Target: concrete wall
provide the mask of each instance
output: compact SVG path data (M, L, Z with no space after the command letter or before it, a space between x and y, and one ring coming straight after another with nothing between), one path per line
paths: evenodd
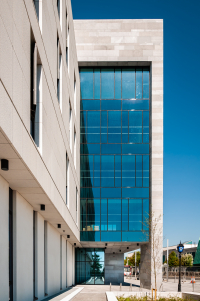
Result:
M110 282L113 284L119 284L124 282L124 254L119 253L115 254L111 253L105 253L105 284L110 284Z
M8 234L9 228L9 187L8 183L0 176L0 202L1 206L0 211L0 261L0 301L9 300L9 246L9 238Z

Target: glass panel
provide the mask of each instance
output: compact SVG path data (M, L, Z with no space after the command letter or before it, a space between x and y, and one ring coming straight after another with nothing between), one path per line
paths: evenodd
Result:
M96 187L100 187L100 156L96 155L94 157L94 186Z
M143 156L143 187L149 187L149 156Z
M101 156L101 187L114 187L114 156Z
M94 74L94 98L96 99L100 99L100 69L96 68L95 67Z
M121 144L102 144L101 147L101 153L104 154L121 154Z
M122 188L122 197L125 198L131 197L132 198L136 197L147 198L149 197L149 188Z
M100 100L81 100L81 105L80 103L81 110L100 110Z
M94 262L92 261L90 262L86 262L86 284L94 284L95 275L94 266Z
M129 142L138 143L142 143L142 112L138 112L132 111L130 112L129 113Z
M114 99L114 70L113 68L107 69L105 68L101 70L101 99Z
M100 188L94 188L90 187L92 188L81 188L81 198L95 198L93 197L99 198L100 196Z
M122 144L122 153L125 154L148 154L149 152L149 145L147 144Z
M81 231L80 234L80 240L83 241L98 241L99 243L100 239L100 231Z
M125 242L143 242L147 241L144 235L141 231L137 231L139 232L122 232L122 241Z
M85 249L86 259L84 260L92 262L94 258L94 248L87 248Z
M122 158L122 187L135 187L135 156L127 155L123 155Z
M143 112L143 143L149 143L149 112Z
M108 111L108 143L121 143L121 111L119 112Z
M115 99L121 99L121 69L117 69L116 67L115 72Z
M149 98L149 70L144 68L143 69L143 98Z
M80 177L81 183L81 187L92 187L93 185L93 155L81 155L80 158L81 170Z
M115 187L121 187L121 154L120 156L116 155L115 156Z
M98 261L102 262L100 263L104 262L105 258L105 254L104 249L100 248L95 248L95 259L93 260Z
M98 144L81 144L80 148L81 152L81 154L100 154L100 145Z
M100 200L98 199L88 199L87 204L87 231L99 231L100 229Z
M148 231L149 229L149 199L143 199L143 230Z
M81 95L81 99L93 99L93 69L91 68L81 68L80 73L80 77Z
M105 99L106 100L101 100L101 110L121 110L121 100Z
M128 111L122 111L122 143L128 143Z
M121 241L121 232L116 232L111 231L107 232L101 232L101 241L108 242L106 241L112 242L117 241L115 242L120 241Z
M122 110L148 110L149 108L149 100L137 100L139 99L133 100L135 99L129 100L124 100L123 98L122 103Z
M101 199L101 230L106 231L107 231L107 199Z
M80 217L80 227L81 231L86 231L87 230L86 219L86 214L81 214Z
M85 284L87 279L86 274L86 263L84 262L76 262L76 269L77 273L76 276L77 276L76 278L77 284Z
M107 111L105 112L106 111L102 111L101 114L101 143L107 143Z
M128 199L122 199L122 230L124 230L128 231Z
M76 249L75 256L75 260L78 261L85 261L85 249L83 248L79 249Z
M125 99L130 99L135 98L135 69L127 68L123 68L122 71L122 98Z
M142 69L137 69L136 72L136 99L141 99L142 97Z
M90 143L100 143L100 112L98 112L88 111L87 114L87 142Z
M121 231L121 199L108 199L108 231Z
M119 188L101 188L101 197L106 198L106 197L113 198L121 198L121 189Z
M142 199L135 199L133 200L129 199L129 231L143 230L142 229Z
M136 156L136 187L142 187L142 156Z

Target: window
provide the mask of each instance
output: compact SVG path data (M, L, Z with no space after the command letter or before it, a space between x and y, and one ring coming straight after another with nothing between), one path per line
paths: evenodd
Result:
M76 169L76 131L74 127L74 163Z
M70 100L69 103L69 132L70 146L70 150L72 150L72 110Z
M66 203L68 206L68 190L69 184L68 186L69 182L69 161L67 153L66 154Z
M75 115L76 113L76 100L77 102L76 97L76 76L74 71L74 105Z
M78 221L78 191L76 186L76 224Z
M42 67L37 47L37 46L32 34L31 49L31 89L30 120L30 132L32 137L40 151L42 151L42 133L41 129L42 123L42 111L41 113L42 107Z
M150 116L150 92L149 77L150 71L148 67L129 67L125 68L113 67L91 68L81 67L80 72L81 98L80 108L80 187L80 232L81 241L131 241L135 242L144 241L148 238L143 237L143 231L149 231L143 224L148 214L150 201L149 197L150 177L150 144L149 132Z
M40 28L42 31L42 0L38 1L40 0L34 0L34 4L36 13L39 23Z
M58 37L57 40L57 96L59 104L60 104L60 108L62 109L62 58L60 44Z
M66 10L66 63L68 68L68 54L69 40L69 29L68 18L68 14Z

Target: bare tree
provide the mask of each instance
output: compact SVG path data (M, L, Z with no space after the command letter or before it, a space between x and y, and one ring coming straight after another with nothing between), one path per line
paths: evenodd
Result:
M143 227L144 241L149 243L146 247L146 252L149 256L148 255L149 259L147 264L149 265L146 270L146 274L147 272L151 278L152 276L154 280L154 285L150 284L156 289L157 289L158 283L158 277L161 272L162 274L162 244L163 240L162 231L162 216L161 214L157 216L156 216L155 212L152 211L151 216L150 214L146 214L145 220L143 223Z

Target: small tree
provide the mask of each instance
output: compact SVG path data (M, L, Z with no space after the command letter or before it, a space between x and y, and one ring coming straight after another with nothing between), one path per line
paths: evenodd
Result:
M173 251L169 254L168 259L168 264L170 267L173 266L179 266L179 260L175 252Z
M131 266L135 266L135 251L132 256L128 258L128 264ZM140 257L141 253L138 251L136 254L136 266L139 266L140 262Z
M127 265L127 256L124 260L124 265Z
M143 233L145 238L145 242L149 242L151 244L151 248L146 247L147 254L148 252L149 254L150 262L147 264L151 264L150 265L149 269L147 269L147 273L150 273L150 278L152 274L153 274L155 286L155 289L157 289L157 281L159 270L163 269L162 268L162 238L163 237L162 232L162 217L160 214L157 218L155 214L152 210L151 215L146 213L145 222L143 222Z
M181 258L181 265L184 266L193 266L193 258L192 254L188 254L186 253L182 255Z

